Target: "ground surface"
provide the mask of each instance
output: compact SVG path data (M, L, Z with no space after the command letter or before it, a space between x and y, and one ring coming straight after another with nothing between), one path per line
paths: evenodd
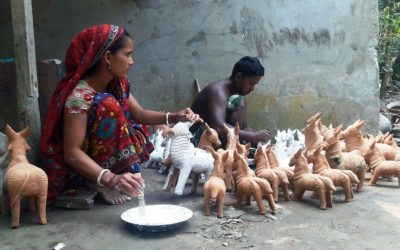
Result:
M365 191L361 193L355 193L355 200L345 204L342 192L334 194L334 207L323 211L318 208L318 201L309 199L310 194L306 193L303 202L286 202L282 200L278 203L278 212L274 215L269 213L265 216L258 214L255 202L249 207L237 206L233 195L228 194L225 204L225 212L223 220L216 218L215 213L209 217L203 216L202 186L199 190L199 194L193 195L188 194L191 186L187 186L186 194L180 197L161 191L165 175L160 175L156 169L143 169L143 175L146 181L146 204L177 204L190 208L194 213L194 217L179 229L165 233L144 233L134 230L122 222L120 216L122 212L138 205L136 200L123 205L111 206L98 202L93 209L77 211L50 208L47 215L48 225L38 225L36 213L24 212L21 217L21 228L10 230L11 216L0 216L0 249L49 249L59 242L66 243L65 249L228 249L393 249L400 249L399 235L400 231L400 191L396 177L393 182L379 181L377 187L366 186Z

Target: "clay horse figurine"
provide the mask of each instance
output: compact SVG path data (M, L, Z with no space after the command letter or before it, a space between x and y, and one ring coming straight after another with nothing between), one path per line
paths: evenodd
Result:
M332 196L331 191L337 191L331 179L330 178L310 173L307 160L300 148L295 155L291 159L289 163L290 166L295 166L294 172L295 188L291 199L295 201L297 200L301 200L305 191L308 190L314 191L318 193L320 201L320 209L325 210L327 206L332 208Z
M30 126L19 132L15 132L8 124L6 127L6 132L9 142L8 150L9 150L10 163L5 171L4 182L4 186L5 190L4 195L3 214L7 214L11 206L12 219L11 228L17 228L20 224L20 201L22 197L31 197L29 208L31 211L35 211L35 200L37 205L40 224L47 224L46 215L46 203L48 184L48 179L46 173L41 169L29 163L26 157L26 153L30 151L31 147L27 143L26 139L31 133Z
M229 155L229 152L222 149L220 149L216 152L213 148L209 147L207 150L211 153L214 159L214 167L211 175L209 179L205 182L204 187L204 201L205 215L209 216L211 212L210 209L210 203L211 199L216 200L217 206L217 217L222 219L223 215L224 201L225 196L226 188L224 180L224 173L223 164L227 159Z

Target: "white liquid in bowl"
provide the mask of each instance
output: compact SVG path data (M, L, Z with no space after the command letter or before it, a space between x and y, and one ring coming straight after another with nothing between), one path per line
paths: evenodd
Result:
M184 207L173 205L148 205L144 207L140 207L132 208L122 213L121 218L124 221L132 224L146 226L157 226L170 225L182 222L188 220L193 216L193 212L191 210Z

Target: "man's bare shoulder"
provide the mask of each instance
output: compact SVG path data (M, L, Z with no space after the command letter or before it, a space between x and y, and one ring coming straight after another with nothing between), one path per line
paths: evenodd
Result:
M225 79L221 80L219 80L208 84L202 91L204 95L212 97L227 98L226 87L229 82Z

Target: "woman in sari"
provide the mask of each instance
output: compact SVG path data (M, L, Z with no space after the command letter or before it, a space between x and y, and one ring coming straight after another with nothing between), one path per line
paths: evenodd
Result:
M130 92L129 82L127 78L128 69L134 64L132 57L133 49L133 41L129 34L120 27L113 25L98 25L84 30L74 37L68 49L65 60L66 75L57 86L52 98L50 107L44 125L40 145L40 151L46 173L49 179L48 201L53 203L63 190L86 184L91 188L97 190L106 202L110 204L120 204L129 200L143 190L144 186L143 179L133 174L140 170L140 163L148 159L153 146L148 140L148 130L146 125L167 124L183 121L193 121L199 118L189 108L173 113L164 113L143 109Z

